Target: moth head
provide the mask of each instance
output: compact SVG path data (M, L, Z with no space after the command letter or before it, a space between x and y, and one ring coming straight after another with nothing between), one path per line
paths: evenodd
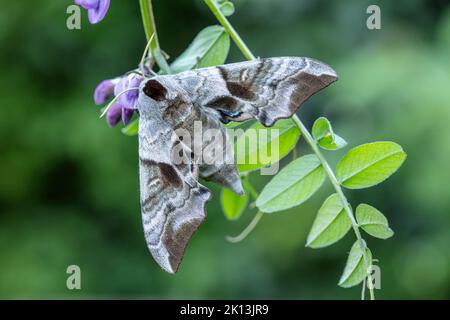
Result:
M144 80L141 84L139 96L140 103L138 104L140 112L144 112L149 111L153 112L157 109L162 111L175 102L182 100L187 100L187 96L184 90L169 76L158 76Z
M153 78L146 81L143 86L142 91L146 96L153 100L157 102L163 101L167 99L168 90L161 80L159 81L155 78Z

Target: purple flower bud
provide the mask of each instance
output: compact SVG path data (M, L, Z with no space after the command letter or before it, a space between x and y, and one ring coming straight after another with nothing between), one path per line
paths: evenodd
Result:
M125 90L126 90L128 81L127 77L122 77L124 78L120 78L117 84L115 85L114 90L114 94L116 97Z
M94 94L94 98L95 104L99 105L103 104L111 98L114 94L114 88L117 82L118 81L110 80L103 80L96 88Z
M137 103L139 90L138 88L143 79L142 76L135 74L130 74L121 78L117 78L103 81L96 87L94 94L94 99L96 104L99 105L104 103L112 97L112 95L117 96L117 101L112 104L107 112L106 119L109 126L113 127L117 125L122 118L124 125L128 124L132 117L134 112L137 108Z
M130 121L133 115L134 111L133 109L123 108L122 109L122 121L124 125L127 125Z
M106 120L109 126L112 127L116 126L119 122L121 118L122 114L122 109L123 109L121 105L117 103L114 103L109 109L106 116Z
M80 6L87 10L88 10L88 17L89 21L91 24L95 24L103 20L109 8L110 2L110 0L75 0L75 3Z
M98 7L99 1L100 0L75 0L75 4L76 4L87 10L90 9L94 9Z
M119 103L125 108L136 110L137 108L136 104L138 97L139 90L137 89L144 78L139 75L131 74L120 80L116 86L115 85L114 92L115 96L121 94L118 99ZM132 88L136 88L136 90L132 90L122 93L124 91L130 89L134 89Z

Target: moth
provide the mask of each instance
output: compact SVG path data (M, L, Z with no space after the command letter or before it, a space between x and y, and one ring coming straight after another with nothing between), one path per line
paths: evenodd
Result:
M205 205L211 197L211 192L199 182L200 178L215 182L239 194L244 193L236 165L225 162L208 164L197 162L196 150L203 150L202 141L195 141L188 146L176 132L181 129L193 134L195 122L200 122L203 128L220 130L226 136L224 124L233 121L241 122L250 119L255 119L270 128L278 119L291 117L310 96L337 80L337 74L331 67L314 59L299 57L278 57L231 64L188 71L173 75L156 75L144 79L139 88L138 105L139 117L139 165L141 210L146 243L152 255L161 268L170 273L177 272L187 245L193 234L205 219ZM226 148L222 149L224 158L229 159L234 157L230 141L225 140ZM185 161L173 161L174 152Z

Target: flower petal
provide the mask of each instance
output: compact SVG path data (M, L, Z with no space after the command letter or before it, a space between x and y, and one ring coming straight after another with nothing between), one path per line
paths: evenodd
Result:
M94 92L94 98L95 104L99 105L103 104L111 98L114 94L115 83L111 80L104 80L98 84Z
M124 78L120 78L118 82L115 86L114 90L114 94L116 97L124 91L128 86L128 78L126 77L122 77Z
M123 109L121 105L117 103L114 103L110 108L108 111L106 116L106 120L109 126L112 127L116 126L119 122L121 118L122 113L122 109Z
M99 0L75 0L75 4L76 4L87 10L90 9L94 9L98 8L99 4Z
M110 2L110 0L98 0L98 5L96 8L88 9L88 18L90 23L93 24L99 23L102 19L103 20L109 8Z
M134 110L126 108L122 108L122 121L124 125L127 125L131 119L133 115L134 111Z
M114 90L114 94L117 96L121 94L118 99L120 103L124 108L133 109L137 109L136 103L137 103L139 91L138 88L143 79L140 75L130 74L119 81ZM122 92L129 89L134 89L132 88L136 88L136 90L131 90L127 92L123 93Z

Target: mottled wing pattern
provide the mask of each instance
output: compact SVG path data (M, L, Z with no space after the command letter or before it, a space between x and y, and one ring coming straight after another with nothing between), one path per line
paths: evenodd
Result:
M316 92L326 87L337 80L337 74L332 68L321 62L309 58L291 57L282 57L278 58L269 58L189 71L178 74L175 77L181 87L185 89L195 104L204 107L210 108L218 112L222 121L226 123L230 121L242 121L252 118L256 118L266 126L272 126L277 119L291 117L303 102Z
M243 194L243 190L240 177L234 161L233 145L229 138L223 125L219 114L214 110L204 108L192 102L193 97L182 87L179 86L176 80L176 76L159 76L149 80L144 84L143 89L154 98L161 100L158 109L161 113L161 120L168 124L181 139L186 138L182 141L193 153L193 157L199 164L199 173L202 178L218 183L232 190L238 194ZM213 137L208 137L207 134L212 129L221 133L221 142L215 141ZM210 156L214 151L217 157ZM189 139L185 136L187 132Z
M319 90L329 85L337 79L336 73L325 64L308 58L271 58L190 71L168 76L158 76L146 80L141 84L138 103L140 117L139 124L139 144L141 208L146 241L150 251L157 262L166 272L175 273L178 268L189 240L205 218L205 205L212 194L197 181L199 176L222 184L238 193L242 193L242 185L235 165L226 161L233 159L233 150L230 141L226 140L225 148L221 150L224 162L204 163L198 159L208 153L208 147L215 144L214 140L206 141L195 139L196 124L200 124L203 130L212 129L219 129L227 140L226 132L221 122L240 121L255 118L265 125L270 127L277 119L290 117L306 99ZM189 133L193 139L189 142L184 140L180 130ZM177 153L184 161L173 161Z
M139 154L141 209L146 242L153 257L164 270L170 273L175 273L178 269L186 247L193 234L205 218L205 205L210 197L210 191L198 183L198 169L189 156L188 152L183 153L184 161L178 164L174 164L171 157L173 150L179 148L180 141L177 140L170 125L161 118L159 113L152 109L151 103L140 97L139 102L140 117L139 124Z

